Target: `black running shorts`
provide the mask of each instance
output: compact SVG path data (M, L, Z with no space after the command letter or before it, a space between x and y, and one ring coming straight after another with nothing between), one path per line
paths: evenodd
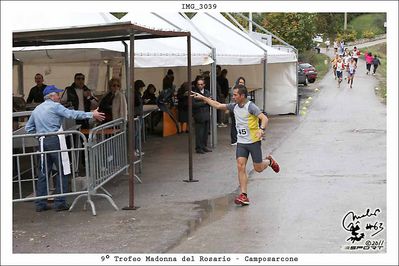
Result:
M262 156L261 145L261 141L259 141L254 143L248 144L237 143L236 154L236 159L240 157L243 157L248 158L250 153L252 158L253 163L260 163L263 161Z

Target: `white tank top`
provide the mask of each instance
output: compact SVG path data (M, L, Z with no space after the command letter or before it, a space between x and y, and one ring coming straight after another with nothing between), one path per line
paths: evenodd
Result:
M256 137L256 133L259 129L259 120L258 116L261 112L259 108L252 102L248 101L242 108L238 104L234 103L227 104L227 108L231 111L233 111L235 116L236 121L237 137L237 143L249 144L257 142L261 140L260 138Z

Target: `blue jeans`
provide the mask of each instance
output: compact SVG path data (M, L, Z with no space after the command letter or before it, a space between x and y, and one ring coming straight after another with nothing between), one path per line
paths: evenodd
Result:
M56 181L56 194L67 193L68 191L68 177L63 174L62 164L61 159L61 152L50 153L44 154L43 158L47 161L47 174L46 171L46 164L40 160L39 173L37 184L36 196L43 196L47 195L47 188L48 190L46 179L47 181L54 163L57 170ZM60 150L59 138L56 136L46 136L43 141L43 150L45 151ZM54 207L57 208L67 203L65 196L55 197L54 203ZM47 205L47 199L39 199L34 202L38 208L42 208ZM62 182L59 181L61 177Z

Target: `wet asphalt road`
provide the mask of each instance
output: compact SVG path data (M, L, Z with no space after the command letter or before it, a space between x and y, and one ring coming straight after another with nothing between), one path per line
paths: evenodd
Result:
M281 172L277 175L270 169L266 169L262 174L251 173L248 194L251 202L251 206L239 207L226 202L232 199L223 198L213 203L207 222L178 245L168 251L172 253L331 253L365 252L360 250L352 251L344 248L351 245L365 246L367 240L384 240L385 244L369 252L386 252L386 106L379 101L374 92L378 82L375 76L365 75L365 62L360 59L352 90L344 81L338 89L332 73L328 73L324 79L315 84L310 85L310 89L318 88L319 90L308 105L303 121L281 144L272 154L281 166ZM350 231L350 221L359 226L359 230ZM360 241L353 240L353 245L350 236Z

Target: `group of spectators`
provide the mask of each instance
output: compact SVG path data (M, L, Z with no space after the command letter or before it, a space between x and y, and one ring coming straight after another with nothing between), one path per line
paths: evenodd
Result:
M70 107L74 110L89 112L92 110L99 108L99 111L105 113L105 119L101 122L103 123L122 117L126 119L127 115L127 108L126 99L120 90L121 86L121 81L117 78L112 78L108 83L108 92L100 101L85 84L85 75L81 73L76 73L74 76L74 80L72 84L66 87L61 94L60 102L66 107ZM43 74L37 73L35 77L36 86L32 87L26 102L29 103L40 103L44 102L44 91L47 86L44 82ZM81 125L82 130L90 127L89 119L77 119L76 123Z
M155 105L159 107L160 112L154 112L151 118L151 122L152 126L157 125L161 121L163 113L167 113L175 124L178 133L189 133L188 123L189 87L194 91L210 97L210 72L206 71L196 77L194 81L182 83L177 90L174 81L174 72L170 68L162 81L162 90L160 90L159 95L156 94L157 90L154 84L149 84L147 88L143 80L136 80L134 84L135 102L134 116L143 116L143 106L148 104ZM60 101L65 107L79 111L89 112L98 108L99 112L104 113L104 119L99 123L105 123L118 118L122 118L127 119L127 104L125 95L121 91L121 80L118 78L113 78L109 80L107 93L100 99L94 95L85 83L85 75L82 73L76 73L72 84L66 88L60 95ZM210 129L210 110L209 106L201 101L193 100L193 116L195 124L196 140L196 149L197 153L203 153L212 151L207 146L208 137ZM228 71L217 65L216 69L217 73L217 101L221 103L229 103L231 100L231 95L229 83L227 76ZM43 74L37 73L35 77L36 86L31 89L26 103L40 103L44 101L43 92L47 86L44 82ZM221 110L217 112L217 119L218 127L227 127L228 120L227 113ZM76 123L80 125L82 129L86 129L90 128L91 124L89 119L76 119ZM236 145L236 132L234 124L231 127L232 145ZM176 118L171 109L175 106L178 110ZM232 122L234 120L234 114L230 113Z

